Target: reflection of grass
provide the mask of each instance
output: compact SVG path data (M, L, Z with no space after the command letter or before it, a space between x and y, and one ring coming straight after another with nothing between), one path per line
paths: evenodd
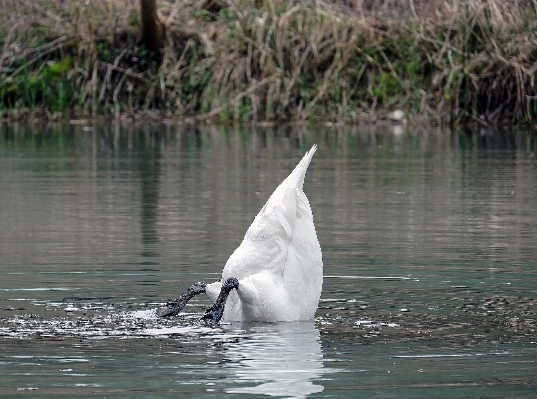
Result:
M416 0L416 7L405 7L406 2L385 1L393 12L375 13L372 3L364 2L366 9L345 8L320 1L317 8L306 2L272 1L257 10L251 1L243 0L214 14L200 8L197 1L161 2L161 14L168 30L168 40L160 65L142 48L136 45L139 20L137 2L117 1L74 2L68 5L43 0L34 2L7 1L14 4L0 20L0 107L7 110L25 108L73 113L77 115L120 114L131 111L157 109L176 117L193 117L221 122L272 121L329 121L350 123L361 120L382 118L395 109L402 109L409 119L456 123L472 121L485 125L507 122L521 124L534 122L537 112L535 83L537 51L535 7L534 2L522 1L515 6L505 0L437 2L433 12L422 12L425 6Z

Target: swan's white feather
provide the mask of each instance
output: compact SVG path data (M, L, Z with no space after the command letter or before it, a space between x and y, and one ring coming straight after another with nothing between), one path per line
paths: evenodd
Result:
M321 295L323 267L321 249L317 237L311 208L308 200L302 189L306 171L317 148L315 144L306 154L290 175L276 188L247 231L242 242L227 261L222 274L222 281L232 276L239 280L239 288L231 293L226 304L223 321L289 321L313 319ZM206 293L215 301L221 287L221 281L207 286Z

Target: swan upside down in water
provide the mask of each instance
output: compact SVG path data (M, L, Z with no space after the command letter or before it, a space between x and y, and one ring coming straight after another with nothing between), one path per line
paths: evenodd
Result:
M311 208L308 200L302 189L306 171L317 148L315 144L305 155L289 176L276 188L247 231L241 244L229 258L222 272L222 280L211 284L200 282L194 284L181 296L157 310L157 315L161 317L177 315L192 297L205 292L214 302L201 319L211 324L217 324L222 317L224 321L297 321L313 319L321 294L323 278L323 267L321 247L318 241Z

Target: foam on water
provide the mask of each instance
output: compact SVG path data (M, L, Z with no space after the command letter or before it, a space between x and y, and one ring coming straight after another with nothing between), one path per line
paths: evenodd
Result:
M127 316L140 319L149 319L154 320L152 319L157 319L158 317L156 313L156 309L149 309L147 310L138 310L130 312L127 313Z

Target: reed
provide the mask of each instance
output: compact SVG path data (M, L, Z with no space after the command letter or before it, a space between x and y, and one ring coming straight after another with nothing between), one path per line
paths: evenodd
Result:
M166 28L166 44L158 62L138 41L140 20L137 0L54 1L4 0L9 11L0 16L0 110L5 115L20 114L21 108L43 114L61 113L74 117L105 115L135 119L141 113L157 112L161 116L210 122L321 122L352 123L389 119L394 110L402 110L408 121L459 124L471 122L486 126L506 124L533 125L537 116L537 92L535 86L537 67L537 6L535 1L480 0L422 1L417 0L353 1L270 1L238 0L219 1L220 6L206 9L207 0L161 1L160 16Z

